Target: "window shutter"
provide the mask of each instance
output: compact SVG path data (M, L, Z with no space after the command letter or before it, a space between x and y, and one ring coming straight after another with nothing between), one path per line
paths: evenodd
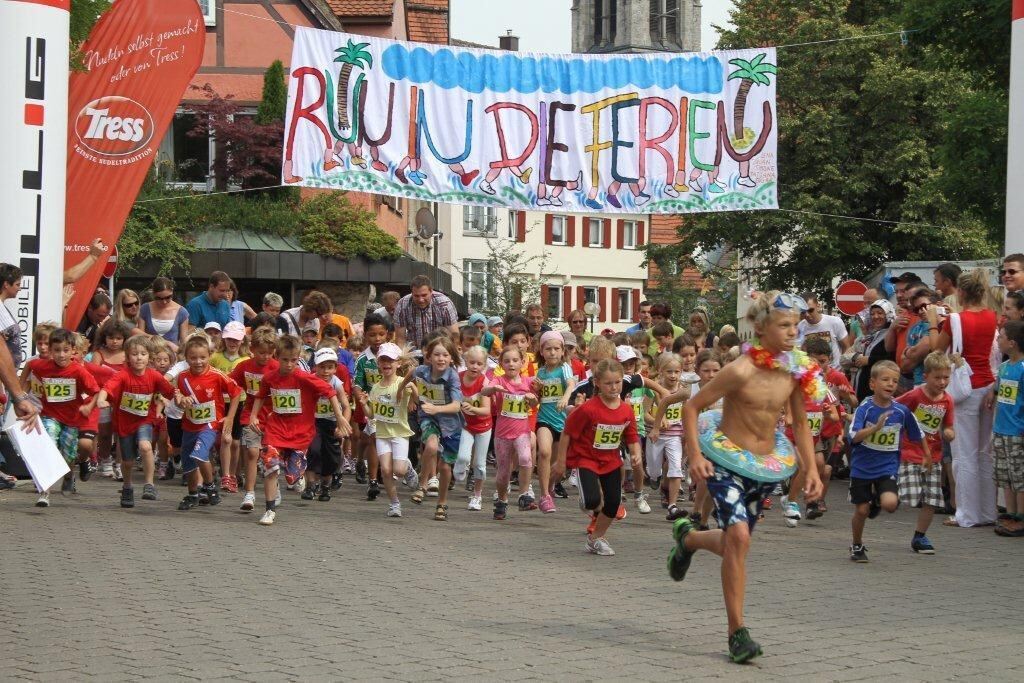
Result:
M583 309L583 306L586 301L585 296L584 288L581 286L577 287L577 296L576 307L581 310Z
M620 250L624 248L624 228L625 220L619 218L616 222L616 231L617 235L616 240L616 248Z
M590 237L589 233L590 221L586 218L582 218L581 246L586 247L590 247Z
M553 214L545 214L544 225L544 245L550 245L553 243Z
M639 323L640 305L640 289L633 288L631 295L631 301L632 307L631 318L634 322Z
M549 293L549 286L542 284L540 290L540 302L546 317L548 309Z
M608 318L607 295L607 287L598 287L598 300L597 302L600 307L599 322L606 322ZM606 234L606 242L610 236ZM611 222L609 218L607 222Z
M610 218L608 219L604 219L603 224L603 248L607 249L611 249L611 235L612 223Z
M567 245L571 247L575 245L575 216L568 216L567 219L566 235L566 239Z
M638 247L645 245L645 222L637 222L637 235L636 239Z
M526 211L517 211L517 221L516 242L526 242Z
M562 318L567 319L569 314L572 309L572 290L571 286L565 286L562 288L563 302L563 309Z

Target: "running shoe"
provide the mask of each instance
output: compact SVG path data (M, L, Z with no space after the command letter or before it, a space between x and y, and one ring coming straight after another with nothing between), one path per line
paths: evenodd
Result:
M146 483L143 487L142 500L157 500L157 493L155 485Z
M282 494L280 486L279 485L278 490L275 499L275 508L280 506L282 503Z
M532 483L528 486L526 493L529 497L536 499L536 496L533 488Z
M344 474L354 474L356 471L356 465L355 460L351 457L346 456L342 468L341 472Z
M807 504L806 511L808 520L813 520L822 517L824 513L821 509L820 504L816 501Z
M61 493L63 495L77 494L77 490L73 474L69 472L64 478L62 482Z
M215 484L212 483L208 485L207 490L208 503L211 507L217 505L221 502L221 498Z
M802 517L798 502L787 502L783 508L783 514L787 528L795 528L799 523Z
M316 494L313 486L307 486L305 490L301 493L300 498L303 500L310 501L314 500Z
M115 481L122 482L124 481L120 463L112 465L112 475Z
M465 490L471 493L475 490L475 477L471 471L466 477Z
M668 571L671 578L676 581L681 581L685 578L695 551L689 550L685 547L685 538L693 529L693 523L685 517L674 521L672 533L675 544L668 557Z
M174 480L176 473L176 468L173 459L167 461L164 474L161 475L160 480Z
M674 521L688 516L688 512L684 509L680 508L676 505L670 505L667 510L666 519L669 521Z
M924 554L931 555L935 554L935 549L927 536L920 536L912 539L911 547L914 552Z
M366 464L362 459L359 459L355 465L356 482L361 485L366 484L368 480Z
M762 502L762 511L771 510L773 505L771 498L766 496Z
M319 494L317 498L318 502L327 502L331 500L331 490L329 486L321 485L319 489Z
M36 508L37 507L45 508L50 506L49 497L49 492L45 491L40 493L35 504Z
M593 539L589 537L585 547L586 552L600 556L612 556L616 554L608 542L603 538Z
M84 460L79 463L79 479L84 482L90 478L91 474L90 463L86 460Z
M373 501L378 497L380 493L380 486L376 479L370 481L367 490L367 501Z
M231 475L229 477L228 475L227 490L228 493L237 493L239 489L238 481L235 476Z
M564 499L569 497L569 495L561 481L554 485L553 490L554 495L560 498Z
M113 478L113 466L111 461L106 460L101 464L99 472L102 477L107 478Z
M227 492L229 489L229 485L230 475L223 475L220 480L220 490Z
M401 506L400 502L393 502L389 504L388 509L386 513L386 517L393 518L398 518L402 517L402 513Z
M651 508L648 502L647 493L642 491L640 491L634 494L634 498L637 509L640 514L648 514L651 512Z
M189 510L195 507L199 504L197 495L186 495L179 504L177 508L180 511L184 511Z
M498 520L502 520L506 519L508 503L499 499L494 502L493 513L493 519Z
M744 663L754 658L763 654L761 646L751 638L747 627L739 627L729 638L729 655L732 662L737 663Z
M468 501L467 506L467 510L474 511L480 511L482 508L482 496L471 496Z
M868 563L867 548L862 544L855 544L850 546L850 560L857 563Z
M419 476L416 470L410 464L408 469L402 480L405 486L410 489L416 489L419 485Z
M619 507L616 514L616 520L622 520L626 518L628 513L624 504L620 503Z
M276 512L272 509L267 509L261 517L258 523L264 526L268 526L273 525L276 518Z
M120 506L123 508L134 508L134 501L133 488L129 487L122 487L120 495Z
M553 513L557 511L553 498L550 494L546 494L541 497L538 503L539 510L543 513Z
M437 497L439 492L439 481L437 476L433 476L428 480L426 489L428 497Z
M156 477L159 481L165 477L167 469L167 463L162 461L158 465L157 470Z
M240 510L248 512L253 510L255 505L255 496L254 492L248 492L248 491L244 493L242 502L240 506Z
M538 506L534 498L528 493L521 494L518 499L518 509L521 511L528 511L537 510Z
M209 505L210 503L208 490L205 484L201 484L197 492L197 499L199 505Z
M337 491L341 489L343 481L341 473L335 473L332 477L330 485L330 490Z

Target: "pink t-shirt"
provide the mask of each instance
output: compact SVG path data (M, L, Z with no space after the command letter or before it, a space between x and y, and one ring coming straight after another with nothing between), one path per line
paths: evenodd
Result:
M530 407L526 402L526 395L532 393L530 378L521 376L511 381L507 376L495 377L490 378L488 384L499 388L498 392L492 396L492 401L495 408L495 438L510 439L515 439L530 432Z

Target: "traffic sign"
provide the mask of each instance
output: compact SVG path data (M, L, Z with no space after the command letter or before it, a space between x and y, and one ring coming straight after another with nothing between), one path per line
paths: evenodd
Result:
M868 288L864 283L857 280L849 280L840 284L835 291L835 299L837 307L841 312L847 315L855 315L864 309L865 305L863 299L864 294L867 292Z
M103 277L108 279L113 277L117 269L118 257L118 253L116 245L111 248L111 252L103 271Z

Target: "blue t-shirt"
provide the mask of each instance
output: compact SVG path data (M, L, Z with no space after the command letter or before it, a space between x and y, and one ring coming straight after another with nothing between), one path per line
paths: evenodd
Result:
M921 341L928 336L929 323L924 319L911 327L907 334L906 341L906 348L909 349L914 347ZM924 383L924 363L920 362L913 370L914 384L919 385Z
M994 433L1004 436L1024 436L1024 400L1018 387L1024 376L1024 361L1016 362L1007 361L1000 364L996 387L996 405L993 429Z
M345 349L339 348L337 352L339 364L346 366L349 371L350 377L355 377L355 359L352 353Z
M905 406L894 401L888 406L883 408L876 404L873 397L869 396L857 408L850 430L850 438L867 425L876 423L883 413L890 412L885 424L880 430L861 442L853 445L851 456L851 477L861 479L876 479L898 475L901 440L905 438L919 442L923 440L923 434L917 421L912 412Z
M206 291L189 300L186 306L189 316L190 324L202 330L208 322L214 321L220 324L222 328L232 320L231 310L230 306L226 300L222 300L215 303L211 302Z
M439 378L434 378L432 368L428 365L420 365L415 368L413 378L419 392L421 403L432 403L436 405L446 405L452 402L461 402L463 398L461 388L461 381L457 373L452 367L448 367ZM441 432L442 436L449 436L453 434L461 434L463 423L462 413L446 414L440 414L429 416L420 407L417 416L421 423L428 422L434 422Z
M573 376L570 364L564 364L550 371L543 367L539 368L536 375L536 379L541 385L539 396L540 406L538 413L538 422L546 424L560 432L564 429L566 413L557 409L557 405L564 395L568 387L568 382Z

